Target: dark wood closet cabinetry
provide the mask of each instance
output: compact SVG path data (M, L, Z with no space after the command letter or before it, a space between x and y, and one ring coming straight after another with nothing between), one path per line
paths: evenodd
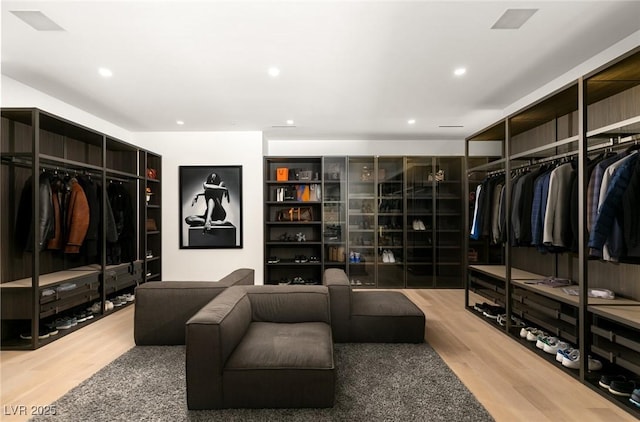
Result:
M629 174L640 171L637 157L640 149L640 49L636 49L467 139L467 144L492 140L502 141L504 156L488 163L474 163L467 159L468 190L480 184L490 202L500 198L497 207L469 207L465 215L471 232L466 236L469 247L476 241L486 241L503 250L504 262L496 265L489 260L473 262L467 258L466 273L466 308L531 350L639 418L640 408L617 390L602 387L603 376L619 376L635 382L639 389L640 371L640 245L637 240L637 221L640 214L632 199L640 197L640 185L629 182ZM560 364L551 346L545 351L545 343L551 336L578 351ZM540 330L544 335L525 339L527 327ZM594 243L595 233L604 233L604 248ZM632 172L623 177L623 162ZM619 229L621 237L613 236Z
M149 280L160 279L161 157L148 151L38 109L5 109L1 110L1 274L0 293L1 299L2 349L35 349L78 329L113 311L132 304L134 287Z

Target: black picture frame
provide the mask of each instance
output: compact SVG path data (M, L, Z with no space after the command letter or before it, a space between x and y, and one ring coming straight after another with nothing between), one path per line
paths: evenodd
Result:
M206 165L204 166L179 166L180 222L180 249L231 249L243 247L243 211L242 188L242 165Z

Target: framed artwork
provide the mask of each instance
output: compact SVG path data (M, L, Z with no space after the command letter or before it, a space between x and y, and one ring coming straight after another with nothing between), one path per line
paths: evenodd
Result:
M180 212L180 249L190 249L243 248L242 222L242 166L212 166L179 166Z

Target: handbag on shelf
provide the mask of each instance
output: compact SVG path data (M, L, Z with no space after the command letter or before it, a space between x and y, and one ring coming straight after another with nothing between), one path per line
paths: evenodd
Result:
M151 218L147 218L146 221L146 230L149 231L156 231L158 230L157 225L155 219Z
M277 216L277 221L289 221L293 222L302 221L313 221L313 211L311 207L296 207L278 211Z
M147 178L152 179L157 179L157 170L152 168L147 168L146 171Z
M285 167L278 167L280 168L276 168L276 180L279 181L287 181L289 177L289 169Z

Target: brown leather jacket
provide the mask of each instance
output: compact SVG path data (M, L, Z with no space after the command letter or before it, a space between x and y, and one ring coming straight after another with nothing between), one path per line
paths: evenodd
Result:
M87 198L84 191L75 178L73 178L68 182L71 189L67 210L66 220L67 234L67 240L64 251L66 253L78 253L86 235L89 226L90 214Z

